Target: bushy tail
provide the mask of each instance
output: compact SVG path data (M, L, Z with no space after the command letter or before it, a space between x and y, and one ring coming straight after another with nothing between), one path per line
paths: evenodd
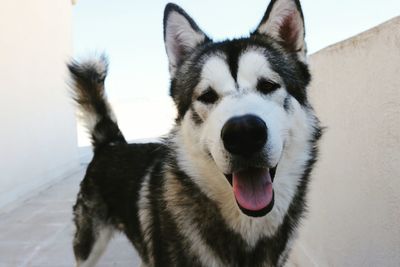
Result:
M68 66L72 79L72 83L71 85L74 99L78 105L81 117L84 122L86 127L91 135L92 143L94 150L107 145L127 143L118 126L114 115L105 95L104 82L107 74L108 64L107 58L103 55L95 59L83 61L82 62L72 61Z

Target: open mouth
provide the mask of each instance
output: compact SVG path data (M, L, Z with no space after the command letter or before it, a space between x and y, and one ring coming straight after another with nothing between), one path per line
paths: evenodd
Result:
M236 201L242 212L247 215L253 217L260 217L265 215L271 211L274 205L274 199L273 182L275 175L276 167L272 168L250 168L238 171L231 174L225 175L232 186Z

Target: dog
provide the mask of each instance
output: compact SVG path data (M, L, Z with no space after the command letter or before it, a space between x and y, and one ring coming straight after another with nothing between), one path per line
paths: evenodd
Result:
M104 83L108 65L105 57L80 62L72 61L69 65L74 96L91 136L94 154L81 185L73 210L76 229L73 248L78 266L94 266L115 231L124 232L140 256L143 266L249 266L283 266L287 260L299 224L306 211L306 196L310 174L316 161L321 130L320 124L306 95L311 78L307 63L303 14L298 0L272 0L257 28L246 37L218 42L212 41L183 9L171 3L166 6L164 14L164 38L171 79L170 93L177 108L175 126L159 143L127 144L105 95Z

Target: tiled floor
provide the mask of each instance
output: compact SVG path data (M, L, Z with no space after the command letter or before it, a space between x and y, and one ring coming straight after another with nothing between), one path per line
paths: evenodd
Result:
M6 213L0 213L0 267L22 267L35 266L40 267L55 266L70 267L75 265L72 249L72 239L74 228L72 221L72 209L78 189L80 181L84 174L82 170L80 172L65 179L61 182L42 192L22 205L13 210ZM140 266L140 262L133 248L123 235L116 235L110 243L105 254L101 258L98 266L104 267L115 266L123 267L128 266L132 267L136 266Z

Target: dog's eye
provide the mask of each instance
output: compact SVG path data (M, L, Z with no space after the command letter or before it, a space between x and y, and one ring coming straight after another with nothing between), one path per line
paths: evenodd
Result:
M263 94L268 94L274 91L280 87L280 85L269 80L262 78L258 80L257 86L257 90Z
M209 88L207 90L200 95L197 99L199 101L206 104L211 104L215 103L218 99L219 98L217 94L213 89Z

